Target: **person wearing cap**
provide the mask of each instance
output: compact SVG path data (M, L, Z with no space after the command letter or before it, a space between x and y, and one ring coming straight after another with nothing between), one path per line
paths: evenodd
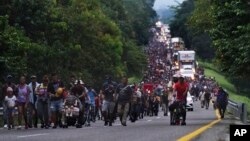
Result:
M4 128L7 128L8 127L7 122L7 107L4 101L5 95L6 97L8 93L7 92L7 88L10 87L13 89L13 95L15 95L16 97L17 93L17 88L15 84L14 82L13 84L13 77L11 75L7 75L6 78L6 82L3 86L2 88L2 92L0 96L0 102L2 102L3 110L3 116Z
M13 120L15 109L16 104L16 100L17 100L15 95L13 95L13 89L10 87L8 87L7 90L7 95L5 96L5 100L4 100L6 104L7 108L8 124L8 128L9 130L13 128L14 128L14 120Z
M29 127L30 129L32 126L32 122L33 120L33 124L36 129L37 127L38 118L37 113L37 108L36 104L37 100L37 97L35 89L40 85L37 81L37 77L34 75L32 75L30 79L31 79L31 81L28 86L29 86L30 91L29 104L28 110L29 110L28 114L29 113L28 117Z
M72 94L79 98L80 100L79 107L80 105L80 110L78 122L81 125L83 125L83 120L85 103L85 98L87 90L86 89L82 80L76 80L74 84L74 86L71 90L71 94Z

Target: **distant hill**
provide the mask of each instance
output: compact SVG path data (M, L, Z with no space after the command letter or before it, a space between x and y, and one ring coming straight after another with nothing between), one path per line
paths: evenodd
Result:
M164 8L156 10L158 15L159 15L160 20L163 21L163 22L168 24L171 19L172 17L173 19L174 14L175 14L173 10L174 9L167 8Z

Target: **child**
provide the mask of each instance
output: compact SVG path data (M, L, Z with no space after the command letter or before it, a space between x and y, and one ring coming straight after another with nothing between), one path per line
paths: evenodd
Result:
M14 112L16 104L16 100L17 100L15 95L13 95L13 89L10 87L8 87L7 90L7 97L6 95L5 100L7 107L8 123L8 129L11 130L9 129L14 128L13 124L14 124L13 122Z

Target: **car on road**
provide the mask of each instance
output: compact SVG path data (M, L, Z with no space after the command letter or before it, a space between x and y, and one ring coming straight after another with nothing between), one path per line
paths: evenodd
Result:
M192 99L194 99L192 95L191 95L189 91L187 94L187 97L186 101L187 99L186 108L188 111L193 111L194 107L194 100Z

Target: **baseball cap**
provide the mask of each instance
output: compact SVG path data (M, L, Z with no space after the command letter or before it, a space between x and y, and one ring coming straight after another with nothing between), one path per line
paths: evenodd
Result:
M12 78L12 75L8 74L10 75L7 75L7 78Z
M36 78L36 75L33 75L29 78L33 79L31 78Z

